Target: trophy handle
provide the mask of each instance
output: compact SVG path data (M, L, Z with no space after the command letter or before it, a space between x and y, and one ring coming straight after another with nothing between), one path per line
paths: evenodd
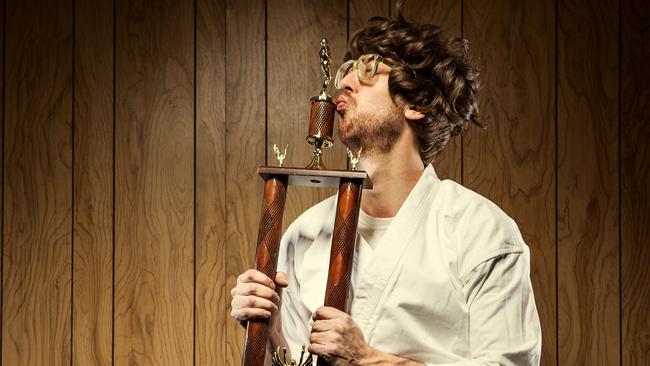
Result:
M287 175L268 175L265 181L263 204L258 234L256 257L256 269L263 273L274 281L276 275L278 255L281 236L283 213L286 200L287 186ZM252 320L248 322L242 362L242 366L257 366L264 365L269 335L269 320Z

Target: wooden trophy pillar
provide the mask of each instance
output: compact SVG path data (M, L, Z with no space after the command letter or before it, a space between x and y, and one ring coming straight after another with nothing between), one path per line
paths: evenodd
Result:
M363 180L342 178L339 185L339 189L334 227L332 237L332 243L330 256L329 271L326 289L324 305L336 308L347 312L349 287L358 221Z
M262 210L258 234L256 257L256 269L275 281L279 247L281 237L283 216L287 190L287 175L268 175L265 179L265 183ZM242 366L260 366L264 365L269 335L269 320L248 321Z
M348 312L348 297L351 279L352 266L362 191L363 179L356 179L342 178L339 185L339 189L334 227L332 237L332 243L330 257L329 271L326 289L324 305ZM327 366L328 364L324 359L318 358L317 366Z

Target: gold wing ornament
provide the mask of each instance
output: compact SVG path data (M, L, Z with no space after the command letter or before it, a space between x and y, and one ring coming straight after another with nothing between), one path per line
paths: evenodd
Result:
M277 351L273 353L272 362L272 366L313 366L313 358L310 353L305 360L304 358L306 351L304 344L302 347L300 359L297 363L289 357L287 361L287 352L286 348L282 348L278 347ZM282 356L279 354L282 353Z

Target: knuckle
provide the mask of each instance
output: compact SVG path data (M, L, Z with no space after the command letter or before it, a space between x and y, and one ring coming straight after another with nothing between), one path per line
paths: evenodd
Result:
M249 307L255 307L257 304L256 298L251 296L248 296L246 300L246 305Z
M243 309L242 313L243 313L244 318L248 319L252 317L254 314L252 309L248 308L247 309Z
M243 312L236 310L235 310L231 312L231 317L236 320L239 321L245 320L245 318L244 314L241 313Z
M332 355L334 355L338 354L338 347L332 344L325 346L325 350L328 354Z
M248 291L250 295L254 295L260 297L262 297L264 292L262 286L257 284L250 284Z
M348 315L346 315L345 319L344 317L344 322L347 326L351 326L353 325L353 321L351 317Z
M256 270L250 269L249 269L244 272L238 277L238 281L243 282L249 282L249 281L254 275L254 271Z

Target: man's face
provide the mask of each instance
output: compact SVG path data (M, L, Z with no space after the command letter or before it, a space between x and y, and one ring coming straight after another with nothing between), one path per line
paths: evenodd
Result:
M359 80L356 70L351 70L340 82L339 86L341 93L337 100L337 111L340 115L339 124L339 139L347 146L356 152L359 148L363 148L364 154L385 153L390 151L405 126L404 112L394 103L389 93L388 82L390 67L380 62L374 77L368 80Z

